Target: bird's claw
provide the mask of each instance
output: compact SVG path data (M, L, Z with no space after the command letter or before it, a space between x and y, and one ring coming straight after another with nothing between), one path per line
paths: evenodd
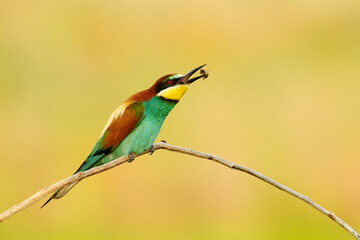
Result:
M155 149L154 145L152 145L149 150L150 150L150 154L148 155L152 155L155 151Z
M130 164L133 160L134 161L135 158L133 153L131 153L128 155L129 159L128 161Z

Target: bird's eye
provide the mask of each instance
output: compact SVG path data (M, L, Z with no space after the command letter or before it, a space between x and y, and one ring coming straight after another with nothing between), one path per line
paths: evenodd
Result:
M172 80L168 80L167 84L168 83L170 86L171 84L172 86L173 82Z

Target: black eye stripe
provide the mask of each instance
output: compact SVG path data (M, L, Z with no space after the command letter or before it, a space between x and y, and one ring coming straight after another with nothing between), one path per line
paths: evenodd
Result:
M169 76L165 78L157 85L155 89L157 93L158 93L163 90L167 88L171 87L177 84L177 83L183 76L179 74L177 75L175 75Z

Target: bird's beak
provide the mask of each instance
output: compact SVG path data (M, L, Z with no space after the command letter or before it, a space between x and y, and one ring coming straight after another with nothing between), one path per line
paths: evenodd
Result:
M178 84L190 84L199 79L204 77L208 77L207 76L206 74L201 74L201 75L190 79L191 76L199 70L207 64L205 64L203 65L198 67L194 69L189 72L179 80Z

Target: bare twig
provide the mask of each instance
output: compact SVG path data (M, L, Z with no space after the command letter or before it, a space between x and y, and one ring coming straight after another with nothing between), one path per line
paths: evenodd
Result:
M297 198L302 200L319 211L327 216L345 229L353 236L357 239L360 240L360 235L351 227L333 213L325 209L305 196L261 174L251 169L234 163L221 158L214 155L193 150L168 144L164 142L161 142L154 144L154 150L161 149L165 149L170 151L177 152L211 160L226 166L232 169L238 170L249 174L261 180L266 182L275 187ZM127 156L123 156L108 163L74 175L42 189L24 201L15 205L4 212L0 214L0 222L23 210L53 192L69 184L83 179L93 175L107 170L128 161L130 158ZM147 150L135 156L135 158L150 152L152 150Z

